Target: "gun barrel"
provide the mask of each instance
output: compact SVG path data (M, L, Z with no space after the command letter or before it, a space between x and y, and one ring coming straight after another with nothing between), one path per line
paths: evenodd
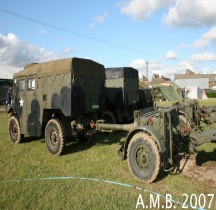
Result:
M214 128L213 130L209 130L200 132L194 132L190 133L190 137L191 141L195 141L195 145L198 146L205 143L211 143L216 142L216 131Z
M102 120L98 120L96 123L96 130L99 132L105 132L120 131L125 131L129 132L132 129L137 126L137 123L136 122L129 124L111 124L103 123L106 121Z

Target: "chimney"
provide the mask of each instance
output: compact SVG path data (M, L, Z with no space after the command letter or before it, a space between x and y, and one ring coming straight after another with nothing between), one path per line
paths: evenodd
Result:
M146 76L148 82L148 61L146 61Z

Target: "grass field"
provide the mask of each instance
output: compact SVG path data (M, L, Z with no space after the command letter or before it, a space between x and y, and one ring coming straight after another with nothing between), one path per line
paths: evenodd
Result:
M200 104L200 106L216 106L216 98L210 98L208 99L200 99L198 100Z
M201 194L216 193L216 189L208 183L200 182L184 176L181 174L175 175L167 174L163 174L156 183L150 184L145 184L134 179L127 166L127 161L123 161L118 157L117 152L121 143L124 139L124 135L120 133L112 134L97 134L93 137L93 141L88 145L80 143L68 143L65 155L58 157L54 157L45 149L44 139L39 139L26 137L23 144L15 145L10 141L7 130L7 117L6 113L0 113L0 209L67 209L119 209L126 210L135 209L139 194L141 194L145 205L149 203L150 194L154 192L163 196L168 193L172 195L173 200L182 202L186 199L182 195L183 193L200 195ZM204 144L198 150L204 150L210 154L204 157L205 161L212 160L216 160L212 155L216 148L216 144ZM180 204L174 203L177 209L182 209ZM161 197L160 202L165 206L165 199ZM214 200L211 209L216 209L214 206L216 198ZM134 186L142 188L142 191L134 187ZM138 209L142 209L140 204ZM113 181L113 184L107 181Z

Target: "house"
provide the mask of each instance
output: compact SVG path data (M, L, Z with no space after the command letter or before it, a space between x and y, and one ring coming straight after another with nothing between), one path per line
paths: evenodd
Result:
M174 81L178 86L182 88L190 86L197 86L202 89L212 89L215 85L216 87L216 74L196 74L192 71L188 69L186 70L186 74L175 74L174 77Z

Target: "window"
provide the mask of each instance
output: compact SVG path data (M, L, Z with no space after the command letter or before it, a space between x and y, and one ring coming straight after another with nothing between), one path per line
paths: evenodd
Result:
M28 90L35 90L35 79L28 79Z
M18 83L19 91L21 91L25 90L25 80L19 80Z

